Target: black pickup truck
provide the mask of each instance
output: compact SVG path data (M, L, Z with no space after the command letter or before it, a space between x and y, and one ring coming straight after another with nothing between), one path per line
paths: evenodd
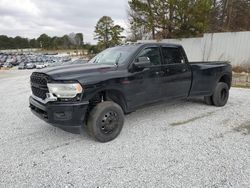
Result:
M107 142L117 137L122 129L124 121L124 115L134 111L140 107L157 102L167 100L182 99L197 96L203 96L206 104L218 106L224 106L228 100L232 77L232 70L231 65L226 62L189 62L182 46L178 45L161 43L154 43L140 44L133 44L113 47L105 50L96 56L86 64L81 64L55 67L32 73L30 78L32 93L29 100L32 112L42 119L53 125L61 128L67 131L79 133L84 124L86 125L88 132L97 140L101 142Z

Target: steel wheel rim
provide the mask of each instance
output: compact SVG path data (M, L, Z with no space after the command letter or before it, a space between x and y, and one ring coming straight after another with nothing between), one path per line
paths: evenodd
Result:
M101 120L100 127L101 132L104 134L110 134L114 132L118 126L118 119L119 121L118 114L116 112L112 111L107 111L109 112L105 113Z

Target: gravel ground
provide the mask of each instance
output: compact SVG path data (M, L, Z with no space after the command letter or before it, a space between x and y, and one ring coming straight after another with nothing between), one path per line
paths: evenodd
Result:
M0 136L0 187L241 187L250 187L250 90L233 88L227 105L222 108L204 105L201 99L192 99L170 103L166 103L145 108L126 116L125 125L119 137L111 142L103 144L96 142L85 133L78 135L65 132L40 120L31 113L28 107L28 98L30 94L29 81L30 71L17 71L9 73L5 71L0 77L0 123L1 127Z

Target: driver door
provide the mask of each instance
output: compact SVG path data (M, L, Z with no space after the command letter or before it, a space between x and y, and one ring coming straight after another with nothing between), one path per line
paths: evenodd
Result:
M161 96L161 77L163 76L161 73L161 59L160 48L157 46L153 46L151 47L147 47L142 50L141 51L137 56L134 61L135 62L133 63L138 62L139 58L140 58L144 57L149 59L150 61L150 65L145 68L138 70L133 73L133 82L133 99L135 106L140 106L145 104L154 102L159 100Z

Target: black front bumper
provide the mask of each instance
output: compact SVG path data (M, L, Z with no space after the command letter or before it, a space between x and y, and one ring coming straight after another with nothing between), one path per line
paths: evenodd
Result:
M31 111L37 116L41 119L47 122L52 125L60 128L66 131L73 133L80 133L81 128L84 123L87 110L88 106L88 102L70 103L50 103L44 104L36 100L30 96L29 100L30 104Z

